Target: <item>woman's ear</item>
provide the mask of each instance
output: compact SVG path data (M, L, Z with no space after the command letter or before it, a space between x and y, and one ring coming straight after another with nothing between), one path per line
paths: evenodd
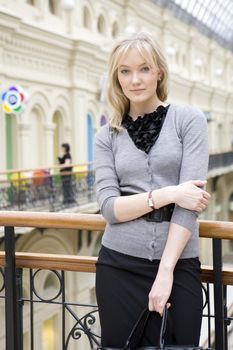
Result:
M162 71L159 71L158 76L158 80L161 81L163 76L163 75Z

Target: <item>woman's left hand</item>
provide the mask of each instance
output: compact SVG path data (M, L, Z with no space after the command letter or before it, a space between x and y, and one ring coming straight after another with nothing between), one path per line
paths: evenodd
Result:
M158 273L150 291L149 296L149 304L148 306L150 311L154 311L158 312L162 316L166 303L169 308L171 303L167 303L171 293L173 282L173 271L165 271L167 272L158 271Z

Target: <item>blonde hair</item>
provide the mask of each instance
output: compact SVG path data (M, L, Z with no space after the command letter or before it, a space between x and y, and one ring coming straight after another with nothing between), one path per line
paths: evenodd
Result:
M148 63L148 58L153 64L159 68L161 80L158 81L156 92L159 99L164 102L167 98L168 90L168 66L165 58L159 45L149 33L145 32L141 32L137 33L132 33L118 40L111 53L109 58L108 69L108 100L112 108L112 116L110 117L109 126L117 131L121 131L122 129L121 123L124 116L129 111L130 103L129 99L124 94L118 80L118 68L121 58L132 48L136 48L139 52L146 60Z

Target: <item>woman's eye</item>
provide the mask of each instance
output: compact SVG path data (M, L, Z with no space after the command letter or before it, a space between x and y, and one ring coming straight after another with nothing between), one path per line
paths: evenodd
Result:
M147 72L151 69L147 66L146 66L142 68L142 71Z
M122 75L123 74L126 74L130 71L126 69L122 69L124 70L121 70Z

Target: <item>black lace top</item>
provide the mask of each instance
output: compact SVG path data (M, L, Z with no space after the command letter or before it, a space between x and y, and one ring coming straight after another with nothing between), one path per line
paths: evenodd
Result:
M136 147L148 154L151 148L154 144L158 138L164 121L169 107L169 105L165 107L160 104L155 111L144 115L143 117L139 116L136 120L133 120L132 117L126 114L122 123L122 124L127 130L129 135L133 141Z

